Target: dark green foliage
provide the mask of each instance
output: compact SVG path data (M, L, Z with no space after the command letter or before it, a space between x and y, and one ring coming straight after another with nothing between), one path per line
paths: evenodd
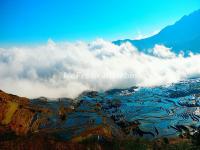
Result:
M168 138L163 138L163 142L166 144L169 144L169 142Z
M125 150L146 150L147 148L147 146L138 139L137 140L133 141L135 140L128 141L124 141L123 145Z
M16 139L17 137L15 133L13 132L7 132L5 133L0 133L0 143L2 141L6 141Z
M113 139L112 140L104 138L103 137L99 138L97 136L93 136L91 137L86 139L81 142L81 144L85 145L88 148L97 149L98 146L96 145L100 145L103 149L104 150L122 150L120 149L127 150L146 150L147 148L147 144L146 146L147 141L142 140L144 139L139 139L139 138L134 140L132 139L125 140Z
M200 129L197 130L199 131L195 133L192 137L192 143L195 145L200 147Z

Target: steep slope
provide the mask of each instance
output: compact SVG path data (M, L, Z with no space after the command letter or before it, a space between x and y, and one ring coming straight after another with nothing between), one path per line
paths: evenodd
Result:
M128 39L124 40L120 40L113 42L118 45L119 45L125 42L130 42L140 49L142 50L146 50L153 47L156 44L162 44L168 47L170 47L176 52L180 52L178 51L183 50L185 52L191 51L196 53L200 52L200 10L198 10L187 16L182 17L180 20L173 25L168 26L162 30L157 34L151 37L145 39L139 40L132 40Z

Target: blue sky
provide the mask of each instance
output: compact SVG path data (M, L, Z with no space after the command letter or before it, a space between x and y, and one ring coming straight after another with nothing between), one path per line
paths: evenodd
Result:
M172 24L183 16L192 12L200 8L200 0L124 0L0 0L0 45L8 44L39 43L45 42L50 38L56 41L74 41L78 40L89 41L98 38L103 38L109 40L113 40L127 38L134 38L140 36L149 35L161 29L167 25Z

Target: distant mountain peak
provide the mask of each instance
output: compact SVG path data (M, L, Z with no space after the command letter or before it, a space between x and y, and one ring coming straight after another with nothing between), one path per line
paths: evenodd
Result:
M129 42L136 46L139 49L143 51L153 48L155 44L161 44L171 48L177 53L181 51L187 52L191 51L195 53L199 53L200 51L200 9L199 9L188 15L183 16L181 19L174 24L168 26L163 29L157 34L153 36L144 39L138 40L132 40L128 39L115 41L112 43L119 45L125 42Z

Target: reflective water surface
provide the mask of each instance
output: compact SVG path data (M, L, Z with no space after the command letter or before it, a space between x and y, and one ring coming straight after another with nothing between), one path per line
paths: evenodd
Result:
M174 84L166 86L147 88L132 87L127 89L113 89L108 91L102 92L90 91L82 93L81 95L74 100L63 98L53 101L46 98L46 103L43 98L32 100L32 103L38 106L44 106L54 112L47 116L49 123L39 128L44 129L52 129L59 130L58 135L61 139L69 139L89 129L106 125L111 127L115 136L119 136L123 135L128 136L140 136L148 138L154 138L176 136L186 133L194 134L195 133L200 124L200 78L191 79ZM63 108L75 108L71 112L66 114L63 119L61 114L61 120L58 112ZM37 115L35 120L40 117Z
M179 82L179 83L166 86L155 87L151 88L140 88L134 87L127 89L115 89L108 91L91 95L91 93L85 93L79 98L84 101L93 102L98 102L102 104L103 111L117 123L122 129L127 127L130 123L138 124L139 130L133 130L126 133L130 135L153 137L158 137L179 135L181 131L182 132L189 131L190 133L195 132L195 128L199 126L200 124L200 79L190 79L190 80Z

